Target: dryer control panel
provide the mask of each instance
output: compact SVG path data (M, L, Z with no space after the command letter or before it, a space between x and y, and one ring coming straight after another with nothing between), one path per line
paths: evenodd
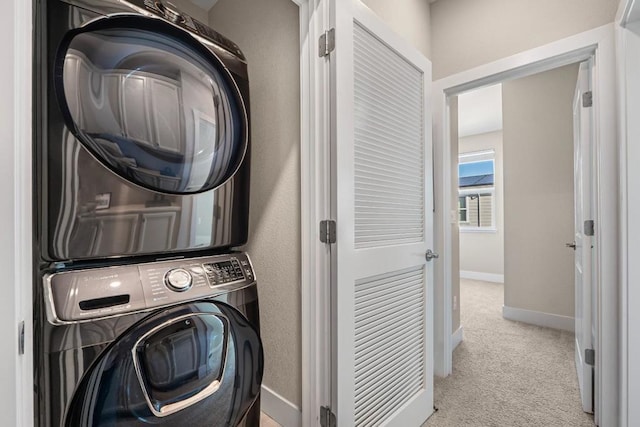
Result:
M248 286L255 282L255 275L248 255L243 252L224 255L127 265L70 271L48 274L43 277L43 284L47 301L47 317L51 324L65 324L115 316L153 309L199 299L212 297Z

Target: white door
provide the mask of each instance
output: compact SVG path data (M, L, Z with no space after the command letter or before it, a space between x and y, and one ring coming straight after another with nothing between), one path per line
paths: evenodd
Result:
M333 212L337 221L337 241L333 255L333 352L332 405L339 426L420 426L433 411L433 262L425 262L425 252L433 247L433 222L431 124L429 118L428 99L431 80L431 66L427 59L384 25L374 14L357 0L330 0L330 14L337 47L330 55L332 98L331 106L333 174Z
M593 312L594 282L592 278L592 265L593 239L589 223L593 216L593 205L592 201L593 187L591 173L592 169L593 111L590 100L591 96L592 62L587 61L580 64L573 108L574 120L574 185L575 233L574 249L575 253L575 358L583 409L587 412L593 412L593 396L594 370L591 361L587 360L586 352L594 348L594 332L592 327L595 323Z

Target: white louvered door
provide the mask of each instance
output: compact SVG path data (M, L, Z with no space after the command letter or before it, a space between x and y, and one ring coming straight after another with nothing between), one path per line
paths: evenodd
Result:
M431 66L427 59L383 24L374 14L357 0L331 0L331 16L336 38L336 48L329 58L331 68L333 160L335 166L333 210L337 223L337 239L333 256L333 349L332 408L337 415L337 426L420 426L433 411L433 262L425 262L425 252L433 247L433 216L431 126L429 118L428 97L431 80Z

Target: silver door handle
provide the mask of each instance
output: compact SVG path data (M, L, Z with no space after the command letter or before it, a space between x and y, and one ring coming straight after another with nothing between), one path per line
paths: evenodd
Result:
M224 324L228 321L226 316L207 313L193 313L171 319L154 328L140 337L131 349L134 369L148 407L152 414L160 418L173 414L197 403L208 397L218 391L221 385L221 381L225 374L227 351L225 341L221 364L221 371L218 378L209 383L205 388L185 399L166 404L160 402L152 401L148 391L148 386L145 380L138 353L138 348L142 347L144 342L154 333L162 329L187 319L203 315L212 316L216 317ZM223 339L228 341L228 337L224 335ZM229 326L225 325L225 332Z
M428 249L425 255L426 262L427 261L432 261L430 260L435 259L439 258L439 254L438 254L434 252L430 249Z
M567 243L565 244L567 248L571 248L575 251L577 246L575 242L571 243Z

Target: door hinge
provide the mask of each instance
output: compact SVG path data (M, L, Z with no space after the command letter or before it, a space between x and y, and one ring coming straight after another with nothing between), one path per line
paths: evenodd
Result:
M320 242L325 243L331 244L336 243L336 222L333 220L324 220L320 222Z
M23 355L25 351L25 322L21 320L18 326L18 353L19 355Z
M584 234L587 236L594 236L595 232L595 227L594 220L588 220L584 221Z
M325 57L329 55L335 48L335 29L331 29L326 31L321 35L319 39L318 51L320 57Z
M323 405L320 409L320 425L323 427L336 427L336 417L329 407Z
M587 107L592 107L593 101L593 96L592 91L587 91L582 94L582 106L586 108Z
M585 349L585 363L588 365L595 366L595 350L593 349Z

